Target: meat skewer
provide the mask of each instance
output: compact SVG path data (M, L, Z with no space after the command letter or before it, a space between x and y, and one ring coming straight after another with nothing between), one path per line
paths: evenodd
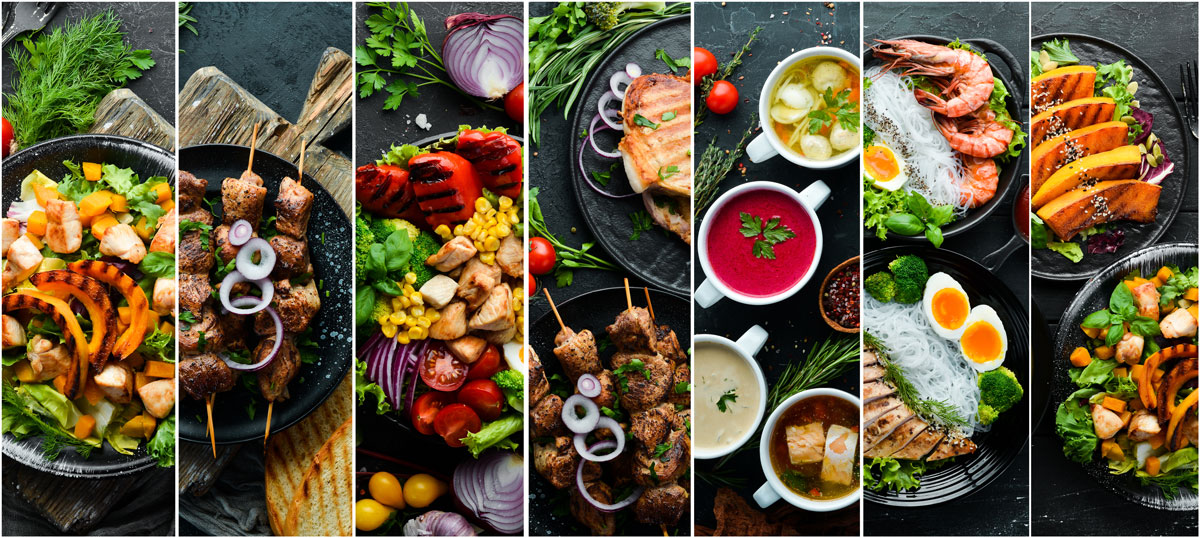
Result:
M216 392L207 395L206 400L207 422L207 432L210 439L214 459L217 457L215 447L215 437L213 420L212 416L212 412L215 400Z

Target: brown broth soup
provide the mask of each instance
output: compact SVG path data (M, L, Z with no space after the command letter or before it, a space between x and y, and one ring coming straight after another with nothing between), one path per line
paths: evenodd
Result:
M851 455L853 462L850 484L822 479L822 459L800 463L793 463L789 452L787 426L803 428L819 423L821 433L828 432L832 425L848 428L855 433L859 432L859 408L852 403L834 396L819 395L803 399L795 403L781 415L773 430L769 450L773 468L780 481L796 494L815 500L831 500L849 495L859 488L860 472L857 455L857 447Z

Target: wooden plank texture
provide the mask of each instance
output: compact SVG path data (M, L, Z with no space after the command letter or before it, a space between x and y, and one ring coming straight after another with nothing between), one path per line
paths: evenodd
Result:
M122 88L109 93L99 104L95 116L95 121L90 131L94 134L112 134L144 140L174 152L175 131L171 124L156 112L144 101L130 90Z

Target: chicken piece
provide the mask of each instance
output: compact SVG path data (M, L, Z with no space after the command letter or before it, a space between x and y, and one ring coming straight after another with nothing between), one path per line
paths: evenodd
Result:
M963 437L960 433L955 433L944 438L934 451L927 456L927 461L932 462L967 454L974 453L978 447L971 439Z
M577 488L572 488L570 494L569 509L573 517L591 531L590 535L599 536L613 536L616 529L615 517L613 513L601 512L585 499ZM585 481L584 485L587 489L588 494L597 502L605 504L611 504L613 500L611 487L599 480Z
M134 375L127 365L116 363L109 363L92 380L110 402L117 404L127 404L131 402L134 389Z
M1186 309L1180 308L1173 311L1161 320L1160 325L1160 330L1164 338L1176 338L1193 337L1197 335L1197 319Z
M27 352L27 356L37 381L46 381L67 373L71 368L74 359L65 346L40 335L34 335L30 341Z
M201 208L201 204L204 198L208 182L204 179L197 178L189 172L181 170L178 173L178 208L180 215L192 212Z
M469 330L477 330L494 331L503 330L514 326L515 320L515 313L512 307L512 291L506 283L494 287L486 300L473 315L468 324Z
M177 330L177 339L180 350L186 353L198 353L213 352L223 349L224 341L223 329L212 307L207 305L202 307L200 313L195 316L197 322L189 324L185 323L180 325Z
M531 408L539 403L550 392L550 385L539 357L532 347L526 347L526 351L528 355L528 372L529 400L528 404Z
M863 399L863 404L869 404L874 401L889 397L895 392L895 388L881 381L864 383L862 387ZM870 416L865 414L863 416Z
M289 398L288 385L298 372L301 364L300 354L291 337L285 336L273 361L257 373L258 385L263 398L269 402L284 400ZM256 363L264 360L274 345L276 337L272 336L261 340L252 355Z
M689 507L689 495L686 489L675 483L646 489L634 504L634 514L637 521L644 524L657 526L661 525L672 526L676 525Z
M247 182L257 186L261 186L265 184L262 177L255 173L251 170L247 169L240 174L239 179L241 181Z
M231 225L238 220L247 220L256 229L258 228L262 213L264 203L267 193L267 189L261 186L261 178L258 184L243 179L227 178L222 183L221 189L223 212L223 223Z
M169 415L174 406L175 398L175 381L172 377L147 383L137 390L139 396L146 410L154 417L162 419Z
M826 442L826 437L822 422L814 422L802 426L790 425L786 427L786 438L790 462L795 465L820 462L824 457L824 453Z
M1124 425L1124 421L1114 412L1097 404L1093 404L1091 410L1094 426L1095 435L1101 439L1111 439L1121 430Z
M635 452L634 459L635 472L634 481L643 486L651 487L674 482L687 472L690 464L690 440L685 431L677 430L669 434L663 444L670 444L669 448L660 454L657 446L649 446L643 447Z
M644 206L654 222L659 226L677 235L687 244L691 245L692 231L691 218L692 214L690 198L649 192L643 192L642 197Z
M453 340L464 336L467 331L467 305L461 301L454 301L439 311L440 318L430 326L429 337L436 340Z
M213 229L212 239L215 246L215 253L222 263L226 264L235 259L241 247L233 245L229 240L229 235L230 225L222 224ZM251 237L257 237L257 232L254 232Z
M145 245L134 229L127 224L118 224L109 228L105 233L99 245L99 251L103 254L120 258L135 264L140 263L147 253Z
M482 355L488 344L486 340L475 336L465 336L445 342L446 347L451 351L451 353L461 361L468 364L472 364Z
M21 235L20 228L20 222L14 219L8 218L2 218L0 221L0 255L7 257L9 248Z
M269 243L276 255L276 263L272 273L272 278L277 280L291 278L312 272L309 254L306 241L302 239L297 239L281 234L270 238Z
M211 231L196 229L183 233L178 246L178 270L183 273L206 274L212 269L215 260L213 255Z
M155 281L153 290L152 309L160 315L173 315L176 302L176 279L160 278Z
M926 428L906 445L890 454L891 458L899 460L904 459L919 459L927 454L939 445L945 434L935 428L930 427L926 424Z
M657 347L657 329L647 309L640 307L634 307L619 314L613 324L608 326L605 330L618 350L629 352L654 352Z
M830 426L826 436L826 440L820 478L825 481L846 485L850 485L854 479L853 474L854 466L857 462L856 449L858 434L849 428L835 424Z
M667 325L662 325L655 328L655 339L653 351L657 352L667 360L678 363L686 363L688 358L681 348L677 337L673 330Z
M629 182L634 192L650 191L690 198L692 190L691 142L693 129L690 109L692 86L687 79L671 75L652 73L637 77L627 86L622 105L622 115L624 126L624 136L618 145ZM637 124L636 117L659 119L666 112L673 112L677 117L654 128ZM672 170L668 175L663 170Z
M26 280L36 272L44 258L40 251L28 236L22 236L11 244L8 250L6 262L3 269L2 282L3 289L7 290Z
M684 362L678 364L674 370L671 387L668 393L668 403L690 407L691 399L691 378L690 367L688 363Z
M586 329L578 333L566 329L570 335L561 342L553 351L554 355L558 358L564 372L574 385L580 376L587 373L598 374L602 369L593 334ZM561 337L565 331L558 333ZM560 340L556 336L556 343Z
M220 358L213 354L202 354L190 357L186 357L179 363L177 372L181 385L181 389L194 399L203 400L208 395L230 390L234 387L237 380L237 375Z
M295 334L303 332L309 325L320 308L320 298L315 281L311 280L307 283L302 285L292 285L286 279L275 282L276 292L273 302L281 318L285 331Z
M444 244L439 251L431 256L425 261L426 265L433 266L438 272L447 273L473 258L478 251L468 236L458 236Z
M453 279L444 275L439 274L434 276L423 285L419 289L424 301L427 305L439 310L442 309L454 299L459 284Z
M1144 344L1144 338L1129 331L1127 331L1115 347L1115 358L1119 361L1130 365L1137 364L1140 360L1142 355Z
M80 248L82 240L82 227L76 205L72 201L56 200L48 200L46 206L47 226L45 235L43 239L52 251L61 254L73 253Z
M915 414L905 405L901 404L881 414L872 422L863 427L863 450L868 451L888 437L900 427L909 421L915 418Z
M534 443L534 460L535 468L555 489L564 489L572 486L575 481L576 470L581 458L578 453L574 450L572 438L565 436L556 436L552 443Z
M483 338L489 343L499 346L512 341L516 334L517 328L515 324L514 325L506 329L495 331L474 331L477 335Z
M531 433L532 437L551 437L565 432L564 425L562 421L562 414L564 403L561 397L554 394L550 394L541 399L536 406L532 406L530 411Z
M524 277L524 253L521 238L513 234L509 234L501 240L499 248L496 252L495 262L500 268L504 274L512 278L518 279Z
M1200 446L1200 441L1198 441L1198 434L1200 434L1200 422L1198 422L1198 416L1196 412L1188 412L1180 424L1179 428L1190 442L1191 446Z
M206 274L182 273L178 275L178 298L180 313L189 312L194 316L199 314L202 308L211 298L212 287Z
M892 434L873 446L865 455L867 458L882 457L888 457L893 453L904 447L916 438L925 430L929 427L929 424L918 416L906 422L892 432Z
M303 240L306 236L308 224L314 198L312 192L298 182L289 177L285 177L282 181L274 204L276 211L276 228L280 233L285 234L293 238Z
M178 216L175 208L173 208L159 219L157 231L152 240L149 247L149 252L162 252L174 254L176 249L176 245L178 228Z
M663 401L671 386L672 372L670 365L660 356L619 352L612 357L614 373L618 373L618 380L623 375L627 382L627 389L623 390L620 396L621 407L631 413L652 407ZM641 361L640 365L634 361Z
M631 420L631 430L633 439L638 441L642 446L654 447L661 443L673 429L675 413L673 405L664 403L637 413L633 414Z
M863 383L870 383L881 380L886 372L884 367L877 365L863 367L862 372L862 379Z
M600 407L614 408L618 401L617 384L616 376L609 370L603 370L595 374L600 384L601 390L600 394L590 399Z
M1138 314L1158 321L1160 311L1159 302L1160 298L1160 294L1153 282L1146 282L1138 286L1134 287L1131 291L1138 309Z
M468 261L464 266L458 281L457 296L465 300L471 309L476 309L488 298L493 288L501 282L502 276L499 266L485 264L477 256Z
M1134 441L1142 441L1146 440L1162 431L1158 418L1155 415L1144 409L1139 409L1133 415L1128 426L1128 434L1130 439Z
M6 349L21 346L25 346L27 342L24 326L15 318L6 314L0 317L2 321L2 332L2 347Z

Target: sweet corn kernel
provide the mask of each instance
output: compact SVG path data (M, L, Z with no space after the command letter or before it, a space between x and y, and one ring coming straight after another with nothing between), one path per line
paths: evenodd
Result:
M410 315L417 317L421 316L425 314L425 308L422 306L413 306L409 311Z
M476 229L477 223L473 220L468 220L464 225L460 225L463 232L457 235L468 235Z
M411 315L405 318L403 325L410 328L417 325L417 317Z
M477 212L481 212L485 211L491 207L490 202L486 198L480 197L475 202L475 208Z
M408 334L402 333L397 336L397 340L399 344L404 345L409 344L411 340Z
M484 250L489 251L495 251L498 249L500 241L496 237L492 236L484 240Z
M397 326L388 323L381 326L382 331L385 337L390 338L396 337L397 330Z
M399 310L404 307L401 301L401 297L393 297L390 302L392 310Z
M501 196L499 200L499 210L506 211L511 208L513 204L513 200L506 196Z
M484 250L482 241L477 238L472 238L475 239L474 244L477 250L482 251Z
M381 325L385 323L389 322L389 314L383 313L381 312L375 316L375 322Z
M423 316L418 318L418 327L429 328L432 324L428 317Z
M407 318L407 314L401 310L392 313L389 317L389 321L394 324L398 325L404 323L405 319Z
M417 275L413 272L406 273L404 278L406 283L410 284L415 284L417 280Z
M412 339L421 339L421 329L416 326L409 328L406 335Z
M407 309L410 305L411 307L411 301L406 297L403 296L398 298L400 302L401 306L401 308L396 309L398 310Z
M411 296L411 301L416 305L424 305L423 295L419 292L414 292Z
M440 236L444 236L450 233L450 228L445 224L441 224L435 228L434 232Z
M412 284L410 283L405 283L402 287L403 291L406 295L410 295L412 294L416 291Z
M501 238L505 238L511 234L511 226L505 222L500 222L496 227L496 235Z
M485 252L480 255L480 261L488 265L494 265L495 261L495 252Z
M519 215L511 214L509 218L510 223L514 225L518 224L520 221Z
M429 309L426 314L428 318L432 322L438 322L441 318L440 314L437 310Z

